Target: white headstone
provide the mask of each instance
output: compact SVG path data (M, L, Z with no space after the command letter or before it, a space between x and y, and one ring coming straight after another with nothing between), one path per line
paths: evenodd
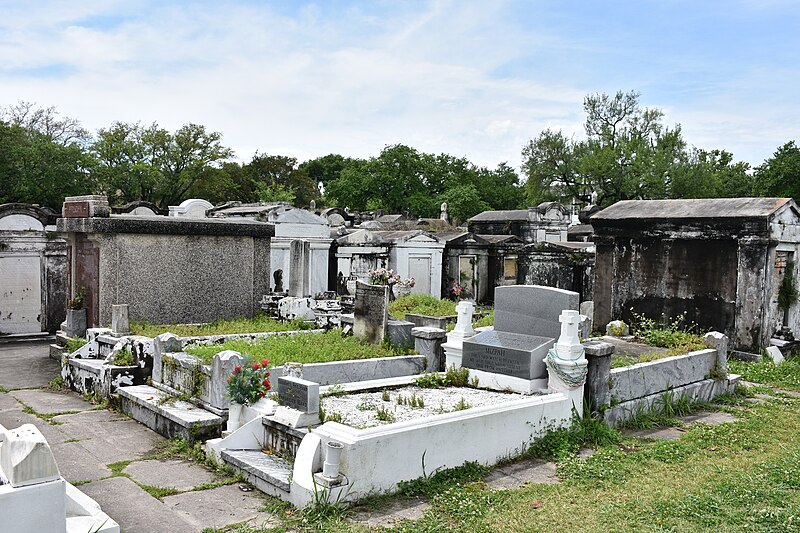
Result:
M19 487L57 480L61 477L51 450L46 440L39 430L32 424L25 424L16 429L8 430L0 425L0 470L12 487Z
M472 319L475 307L473 302L467 301L461 301L456 305L457 319L457 323L451 334L456 337L465 338L474 336L475 332L472 326Z
M579 324L581 320L579 312L574 310L563 310L559 318L559 322L561 322L561 334L555 346L559 358L563 360L577 360L583 355L584 350L579 337Z
M774 346L769 346L766 350L768 354L772 359L773 363L778 366L784 362L784 357L782 353L778 347Z

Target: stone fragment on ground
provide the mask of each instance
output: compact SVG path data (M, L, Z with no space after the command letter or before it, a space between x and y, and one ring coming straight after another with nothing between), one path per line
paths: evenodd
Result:
M642 429L630 429L623 431L623 435L634 438L646 439L678 440L686 432L686 428L672 427L658 427L660 428ZM678 418L682 423L687 426L698 423L710 425L717 425L725 423L732 423L739 420L729 413L721 412L713 412L703 411Z
M218 478L207 469L189 460L175 459L149 460L136 461L128 465L123 471L138 483L163 488L172 488L179 491L187 491L197 487L215 482Z
M682 417L680 419L684 424L689 425L696 423L701 423L709 425L717 425L725 423L732 423L738 421L738 419L729 413L721 412L705 412L705 411Z
M396 499L387 507L375 510L364 510L356 511L349 521L355 523L371 528L385 528L392 527L402 520L410 520L412 521L420 519L431 506L429 502L423 499L417 498L405 498L403 499Z
M206 528L223 528L232 524L245 523L250 527L261 528L273 527L279 524L272 514L261 511L264 501L259 492L243 492L238 488L238 484L232 484L204 490L186 492L164 498L164 504L182 519L193 526L198 532Z
M527 483L534 483L555 484L560 482L556 475L556 466L553 462L548 462L538 459L523 459L512 464L496 467L485 479L486 483L491 487L495 489L506 490L516 489Z

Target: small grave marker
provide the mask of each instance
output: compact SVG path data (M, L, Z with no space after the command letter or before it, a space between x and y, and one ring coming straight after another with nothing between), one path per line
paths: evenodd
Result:
M365 338L369 343L380 345L387 333L388 323L388 315L389 287L384 285L372 285L356 281L356 294L354 312L354 324L353 331L356 336Z

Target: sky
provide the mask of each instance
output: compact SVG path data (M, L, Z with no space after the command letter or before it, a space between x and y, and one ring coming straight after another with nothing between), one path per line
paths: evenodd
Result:
M27 100L80 120L92 132L116 122L154 123L173 131L190 121L222 133L222 144L233 148L239 161L248 162L256 152L296 157L300 161L335 153L353 157L376 156L385 145L403 143L428 153L448 153L491 168L504 161L519 168L523 146L548 127L582 139L586 94L637 91L643 106L662 109L666 126L681 125L686 142L699 148L729 150L738 159L757 166L789 140L799 140L800 112L800 3L795 0L583 0L327 1L156 1L134 0L0 1L0 107Z

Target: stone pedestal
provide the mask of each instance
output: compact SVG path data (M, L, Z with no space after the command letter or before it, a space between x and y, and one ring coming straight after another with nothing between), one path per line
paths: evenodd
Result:
M713 376L717 379L723 379L727 377L728 373L728 362L727 364L728 346L729 340L727 336L719 332L714 331L707 333L704 337L704 342L706 346L717 350L716 370L717 376Z
M468 338L473 337L476 333L472 327L472 317L474 310L474 303L467 301L462 301L457 304L456 309L458 315L456 327L447 336L447 341L442 346L445 353L445 365L446 369L451 367L460 368L462 365L463 341Z
M127 304L114 304L112 307L112 335L119 337L131 334L129 316L129 309Z
M417 353L426 357L426 372L439 372L445 370L445 363L444 354L442 346L443 342L446 337L446 333L443 329L432 327L414 327L412 330L412 336L414 337L415 349Z
M304 427L311 425L316 425L320 423L319 412L320 401L319 390L319 384L301 378L281 376L277 380L277 387L278 397L281 404L276 410L272 420L293 428Z
M597 341L588 341L583 344L588 364L587 378L584 391L584 397L588 405L590 405L593 412L597 411L603 406L609 406L611 399L609 384L611 357L615 350L615 346L607 342Z
M62 325L62 329L69 338L82 337L86 334L87 324L86 309L68 309L66 312L66 320Z
M554 349L550 350L544 360L548 371L548 388L551 393L566 393L573 402L573 406L580 415L583 411L583 399L584 387L588 371L588 362L584 355L584 347L578 340L579 312L572 310L564 310L559 317L561 324L561 334L555 345Z

